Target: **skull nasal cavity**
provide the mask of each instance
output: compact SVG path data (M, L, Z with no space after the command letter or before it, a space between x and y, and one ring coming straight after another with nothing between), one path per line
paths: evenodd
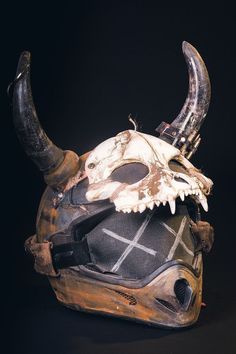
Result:
M122 183L133 184L141 180L149 173L148 167L141 163L129 163L127 164L122 165L124 166L119 167L112 172L111 177L113 181L117 181Z

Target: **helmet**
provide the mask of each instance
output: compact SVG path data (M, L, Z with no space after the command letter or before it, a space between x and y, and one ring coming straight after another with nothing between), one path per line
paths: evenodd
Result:
M210 83L206 67L196 49L187 42L183 42L183 51L189 71L189 91L182 110L171 124L161 123L157 129L158 137L140 132L130 116L135 128L121 132L101 143L90 152L79 157L75 152L62 150L50 140L40 125L32 98L30 82L30 52L23 52L19 60L13 94L13 115L16 132L26 152L43 173L47 187L42 197L37 216L36 234L27 239L25 244L26 248L34 257L34 266L36 271L47 276L58 300L66 306L76 310L114 316L158 326L178 328L189 326L196 322L200 312L202 295L202 251L209 252L213 242L213 228L206 222L200 220L200 205L207 211L207 198L213 183L199 170L193 166L189 159L196 150L200 142L199 130L208 110L210 98Z

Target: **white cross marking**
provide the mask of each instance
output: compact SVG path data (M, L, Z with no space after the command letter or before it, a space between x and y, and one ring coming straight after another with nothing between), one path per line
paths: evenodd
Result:
M106 234L125 243L130 245L134 245L134 247L138 248L150 254L155 256L157 252L156 251L142 245L137 243L132 240L129 240L121 236L120 236L112 231L104 228L101 230Z
M156 251L139 244L138 245L138 241L144 232L150 221L152 216L153 216L154 212L148 214L145 219L144 221L136 233L133 239L134 240L128 240L118 235L111 231L104 228L103 232L112 237L118 239L123 242L129 244L116 263L113 267L111 271L115 272L116 271L118 270L120 266L128 255L132 250L135 247L140 249L154 256L156 255Z
M179 240L181 241L179 242L183 248L184 248L186 252L192 256L194 256L194 254L187 246L184 242L183 240ZM160 222L160 224L164 226L168 231L176 237L177 235L177 233L168 225L163 222Z
M164 226L169 232L175 236L175 240L173 245L172 246L166 259L167 261L172 259L175 252L179 244L184 248L186 252L190 254L192 256L194 256L194 254L187 246L182 239L183 232L186 224L187 219L186 215L182 220L178 231L177 234L170 226L163 222L160 222L160 224Z

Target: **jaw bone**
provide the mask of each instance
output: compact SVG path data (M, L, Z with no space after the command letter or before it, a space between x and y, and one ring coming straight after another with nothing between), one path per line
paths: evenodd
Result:
M122 208L116 207L116 210L120 212L121 211L125 213L136 212L142 213L143 211L147 209L147 208L152 210L156 204L157 208L161 205L165 206L167 202L166 200L161 201L159 200L155 200L150 202L144 203L143 202L139 204L132 207L130 206L124 207ZM197 203L202 205L202 207L206 213L208 210L208 205L206 196L199 190L188 190L186 191L181 191L179 192L177 197L179 196L182 202L183 201L184 201L186 196L191 196L195 199ZM171 213L175 215L176 209L176 200L171 198L168 202L170 209Z

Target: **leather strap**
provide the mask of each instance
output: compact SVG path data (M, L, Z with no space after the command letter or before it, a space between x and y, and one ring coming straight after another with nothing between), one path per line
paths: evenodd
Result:
M73 266L84 265L92 262L91 261L87 241L85 238L81 241L71 242L63 244L58 245L54 245L50 242L46 241L42 243L37 242L36 234L27 239L25 243L25 247L26 251L33 255L34 259L34 267L37 272L49 276L56 277L60 274L57 270Z
M214 240L214 230L212 226L207 222L203 221L197 221L196 223L191 220L190 221L191 229L197 241L196 251L204 251L205 253L209 253L212 247Z
M92 262L91 261L88 245L85 237L83 240L79 241L71 242L58 245L54 245L51 251L52 255L53 263L56 269L59 269L66 268L71 266L84 265Z
M52 243L47 241L46 241L42 243L38 243L37 240L36 235L32 236L26 240L25 244L25 248L27 252L31 254L34 258L34 267L37 272L48 276L57 277L59 274L54 268L52 261L52 257L51 253Z

